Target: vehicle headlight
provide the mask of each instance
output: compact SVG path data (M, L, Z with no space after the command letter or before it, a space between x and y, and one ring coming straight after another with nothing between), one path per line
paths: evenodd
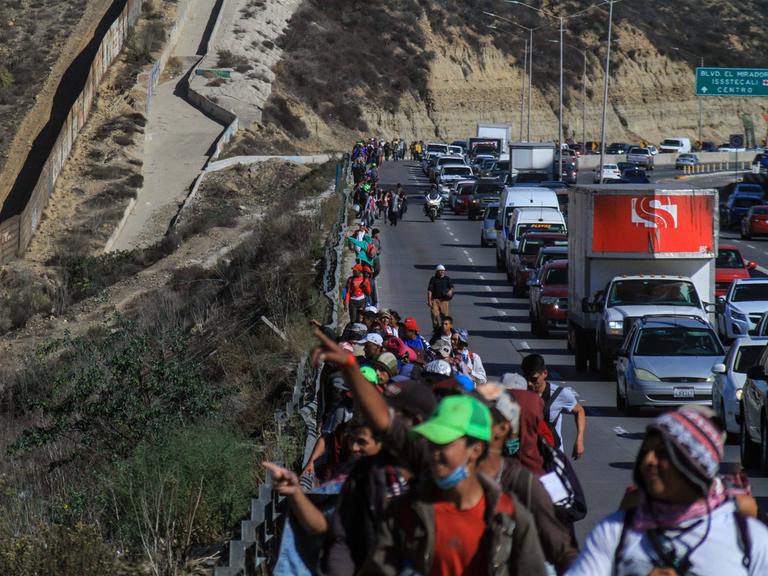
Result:
M544 296L540 298L540 302L543 304L548 305L556 305L558 302L558 297L552 296Z
M608 331L610 335L623 335L623 321L608 321Z
M472 202L473 204L477 204L479 201L477 199L473 199Z
M735 396L738 401L741 401L743 397L743 389L740 388L735 391Z
M732 311L731 315L732 319L745 322L747 321L747 316L743 313L735 311Z
M706 382L711 383L715 381L715 376L712 374L711 374L706 378Z
M638 368L634 368L634 375L636 379L641 380L647 381L660 382L659 378L649 371L644 369Z

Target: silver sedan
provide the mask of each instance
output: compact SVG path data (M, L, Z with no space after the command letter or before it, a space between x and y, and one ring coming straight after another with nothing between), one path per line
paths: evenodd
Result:
M741 337L734 341L723 363L716 364L711 368L715 378L712 389L712 406L715 412L724 421L728 433L735 436L740 432L740 405L742 398L742 389L746 380L746 372L753 366L758 364L761 354L768 343L768 338L753 339L746 337Z
M617 408L633 412L639 407L658 407L691 404L711 405L713 377L712 366L723 362L724 350L711 325L703 319L690 316L671 316L650 316L642 318L633 325L619 351L616 364L617 380L616 398Z

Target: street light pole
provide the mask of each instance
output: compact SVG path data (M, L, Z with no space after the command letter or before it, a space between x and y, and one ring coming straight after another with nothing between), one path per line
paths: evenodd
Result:
M586 154L586 93L587 71L587 65L586 50L582 50L583 60L583 69L582 92L582 138L583 154Z
M519 141L523 140L524 107L526 90L525 79L526 71L528 64L528 55L529 47L528 40L526 37L525 41L524 62L524 67L523 74L521 78L521 90L520 113L520 118Z
M609 82L611 45L612 27L613 7L616 0L609 0L609 15L608 36L606 60L605 71L603 100L601 126L601 146L599 172L599 183L603 184L603 170L605 150L606 113L607 109Z
M559 97L559 131L558 154L558 173L557 180L562 180L563 156L563 88L563 67L564 27L564 20L562 16L559 16L560 32L560 63L559 80L560 84Z
M528 82L528 99L527 122L527 137L526 141L531 142L531 116L532 94L532 73L533 51L533 28L529 28L529 59Z
M698 104L698 109L699 114L698 121L698 136L699 146L703 147L702 133L703 117L703 96L698 96L699 101ZM700 57L701 63L700 65L703 69L704 65L704 57Z

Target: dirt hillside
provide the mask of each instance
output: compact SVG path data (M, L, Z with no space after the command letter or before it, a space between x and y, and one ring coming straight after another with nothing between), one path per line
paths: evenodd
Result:
M468 3L455 0L392 0L350 4L339 0L304 0L279 43L285 54L274 68L275 79L260 128L270 133L278 129L299 148L314 150L345 145L353 135L376 133L388 136L458 139L469 137L479 120L510 123L519 135L525 31L482 13L489 10L527 27L544 27L534 34L532 139L552 139L557 133L558 80L559 62L557 19L541 17L526 8L490 1ZM609 141L645 139L654 142L672 134L697 137L698 102L694 94L694 70L704 56L706 66L760 66L768 43L768 21L757 17L764 3L757 0L734 2L680 0L660 3L624 2L615 5L610 100L607 123ZM586 108L586 140L598 140L608 15L604 6L566 22L565 79L566 135L582 140L582 108ZM753 118L758 141L766 135L766 125L761 115L768 103L761 98L707 98L704 102L704 138L720 142L731 133L743 131L738 112L747 112ZM533 3L556 13L573 14L594 4L585 0L546 0ZM582 99L583 57L587 60L586 103Z

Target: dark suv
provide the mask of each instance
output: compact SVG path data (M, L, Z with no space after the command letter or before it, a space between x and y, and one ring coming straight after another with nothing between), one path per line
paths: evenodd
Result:
M631 147L628 143L612 143L607 147L606 154L611 155L626 155Z
M494 202L498 202L501 194L504 188L504 180L501 177L497 178L480 178L476 180L470 201L467 207L468 220L474 220L482 216L486 207Z

